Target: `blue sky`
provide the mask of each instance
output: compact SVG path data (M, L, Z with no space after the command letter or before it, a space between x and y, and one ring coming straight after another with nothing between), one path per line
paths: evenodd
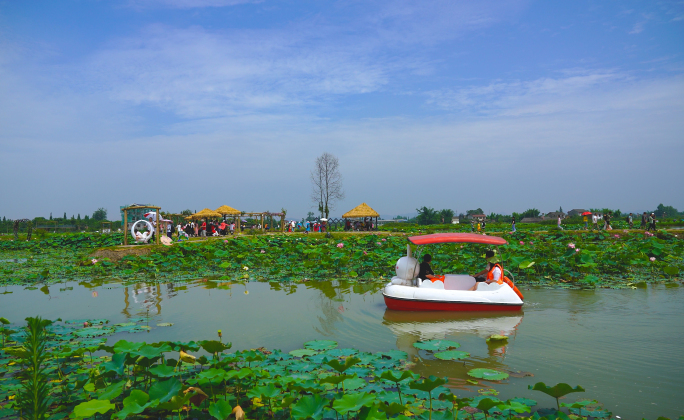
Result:
M629 211L653 209L661 202L683 210L684 104L684 3L680 1L420 1L122 0L0 1L0 178L0 216L15 218L53 214L84 214L106 206L112 216L122 203L152 202L170 211L229 205L245 211L286 210L297 218L311 210L309 173L317 156L326 151L339 157L347 196L332 213L336 216L364 201L384 215L407 213L418 207L450 208L460 212L479 207L488 212L509 213L535 207L545 212L563 208L611 207Z

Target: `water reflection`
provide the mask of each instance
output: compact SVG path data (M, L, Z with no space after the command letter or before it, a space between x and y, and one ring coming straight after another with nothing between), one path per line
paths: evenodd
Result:
M384 314L382 323L396 336L396 345L398 349L406 352L415 365L412 370L423 375L449 376L453 387L462 387L466 386L465 374L467 370L479 367L486 367L504 371L514 374L505 363L507 351L514 341L523 317L523 312L514 315L484 312L421 312L397 311L386 309ZM475 356L472 349L460 349L471 353L471 357L464 361L448 361L431 358L427 359L421 358L421 351L412 345L419 341L437 339L450 339L458 342L459 338L466 339L468 335L486 338L492 335L503 335L509 337L508 340L487 342L487 356Z

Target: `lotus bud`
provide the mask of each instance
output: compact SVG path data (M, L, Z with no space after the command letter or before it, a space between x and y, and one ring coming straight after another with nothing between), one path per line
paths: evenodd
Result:
M222 336L222 330L218 330L218 335L220 339Z

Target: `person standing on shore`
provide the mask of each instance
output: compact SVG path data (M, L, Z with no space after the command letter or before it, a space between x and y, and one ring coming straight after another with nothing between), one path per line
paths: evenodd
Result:
M598 230L598 216L597 214L593 214L592 217L592 230L594 229Z
M516 221L514 216L512 219L512 232L515 233L516 231Z
M628 224L630 229L632 229L634 228L633 221L633 215L631 212L628 217Z
M562 220L560 214L557 219L557 226L559 230L563 230L562 225Z
M585 215L583 216L584 226L585 230L588 230L588 219L587 215Z
M640 228L647 228L647 213L645 212L644 211L641 217L641 223Z

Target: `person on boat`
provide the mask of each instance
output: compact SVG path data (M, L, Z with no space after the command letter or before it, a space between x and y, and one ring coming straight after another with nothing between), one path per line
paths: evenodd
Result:
M488 263L486 269L472 276L476 279L476 283L472 288L468 290L473 291L477 290L478 285L477 283L482 282L489 284L493 282L497 282L502 278L503 270L500 264L498 264L499 260L496 256L495 251L487 250L485 256L485 258Z
M420 264L418 277L422 280L430 279L431 280L436 278L432 269L430 265L432 258L430 254L423 255L423 262Z

